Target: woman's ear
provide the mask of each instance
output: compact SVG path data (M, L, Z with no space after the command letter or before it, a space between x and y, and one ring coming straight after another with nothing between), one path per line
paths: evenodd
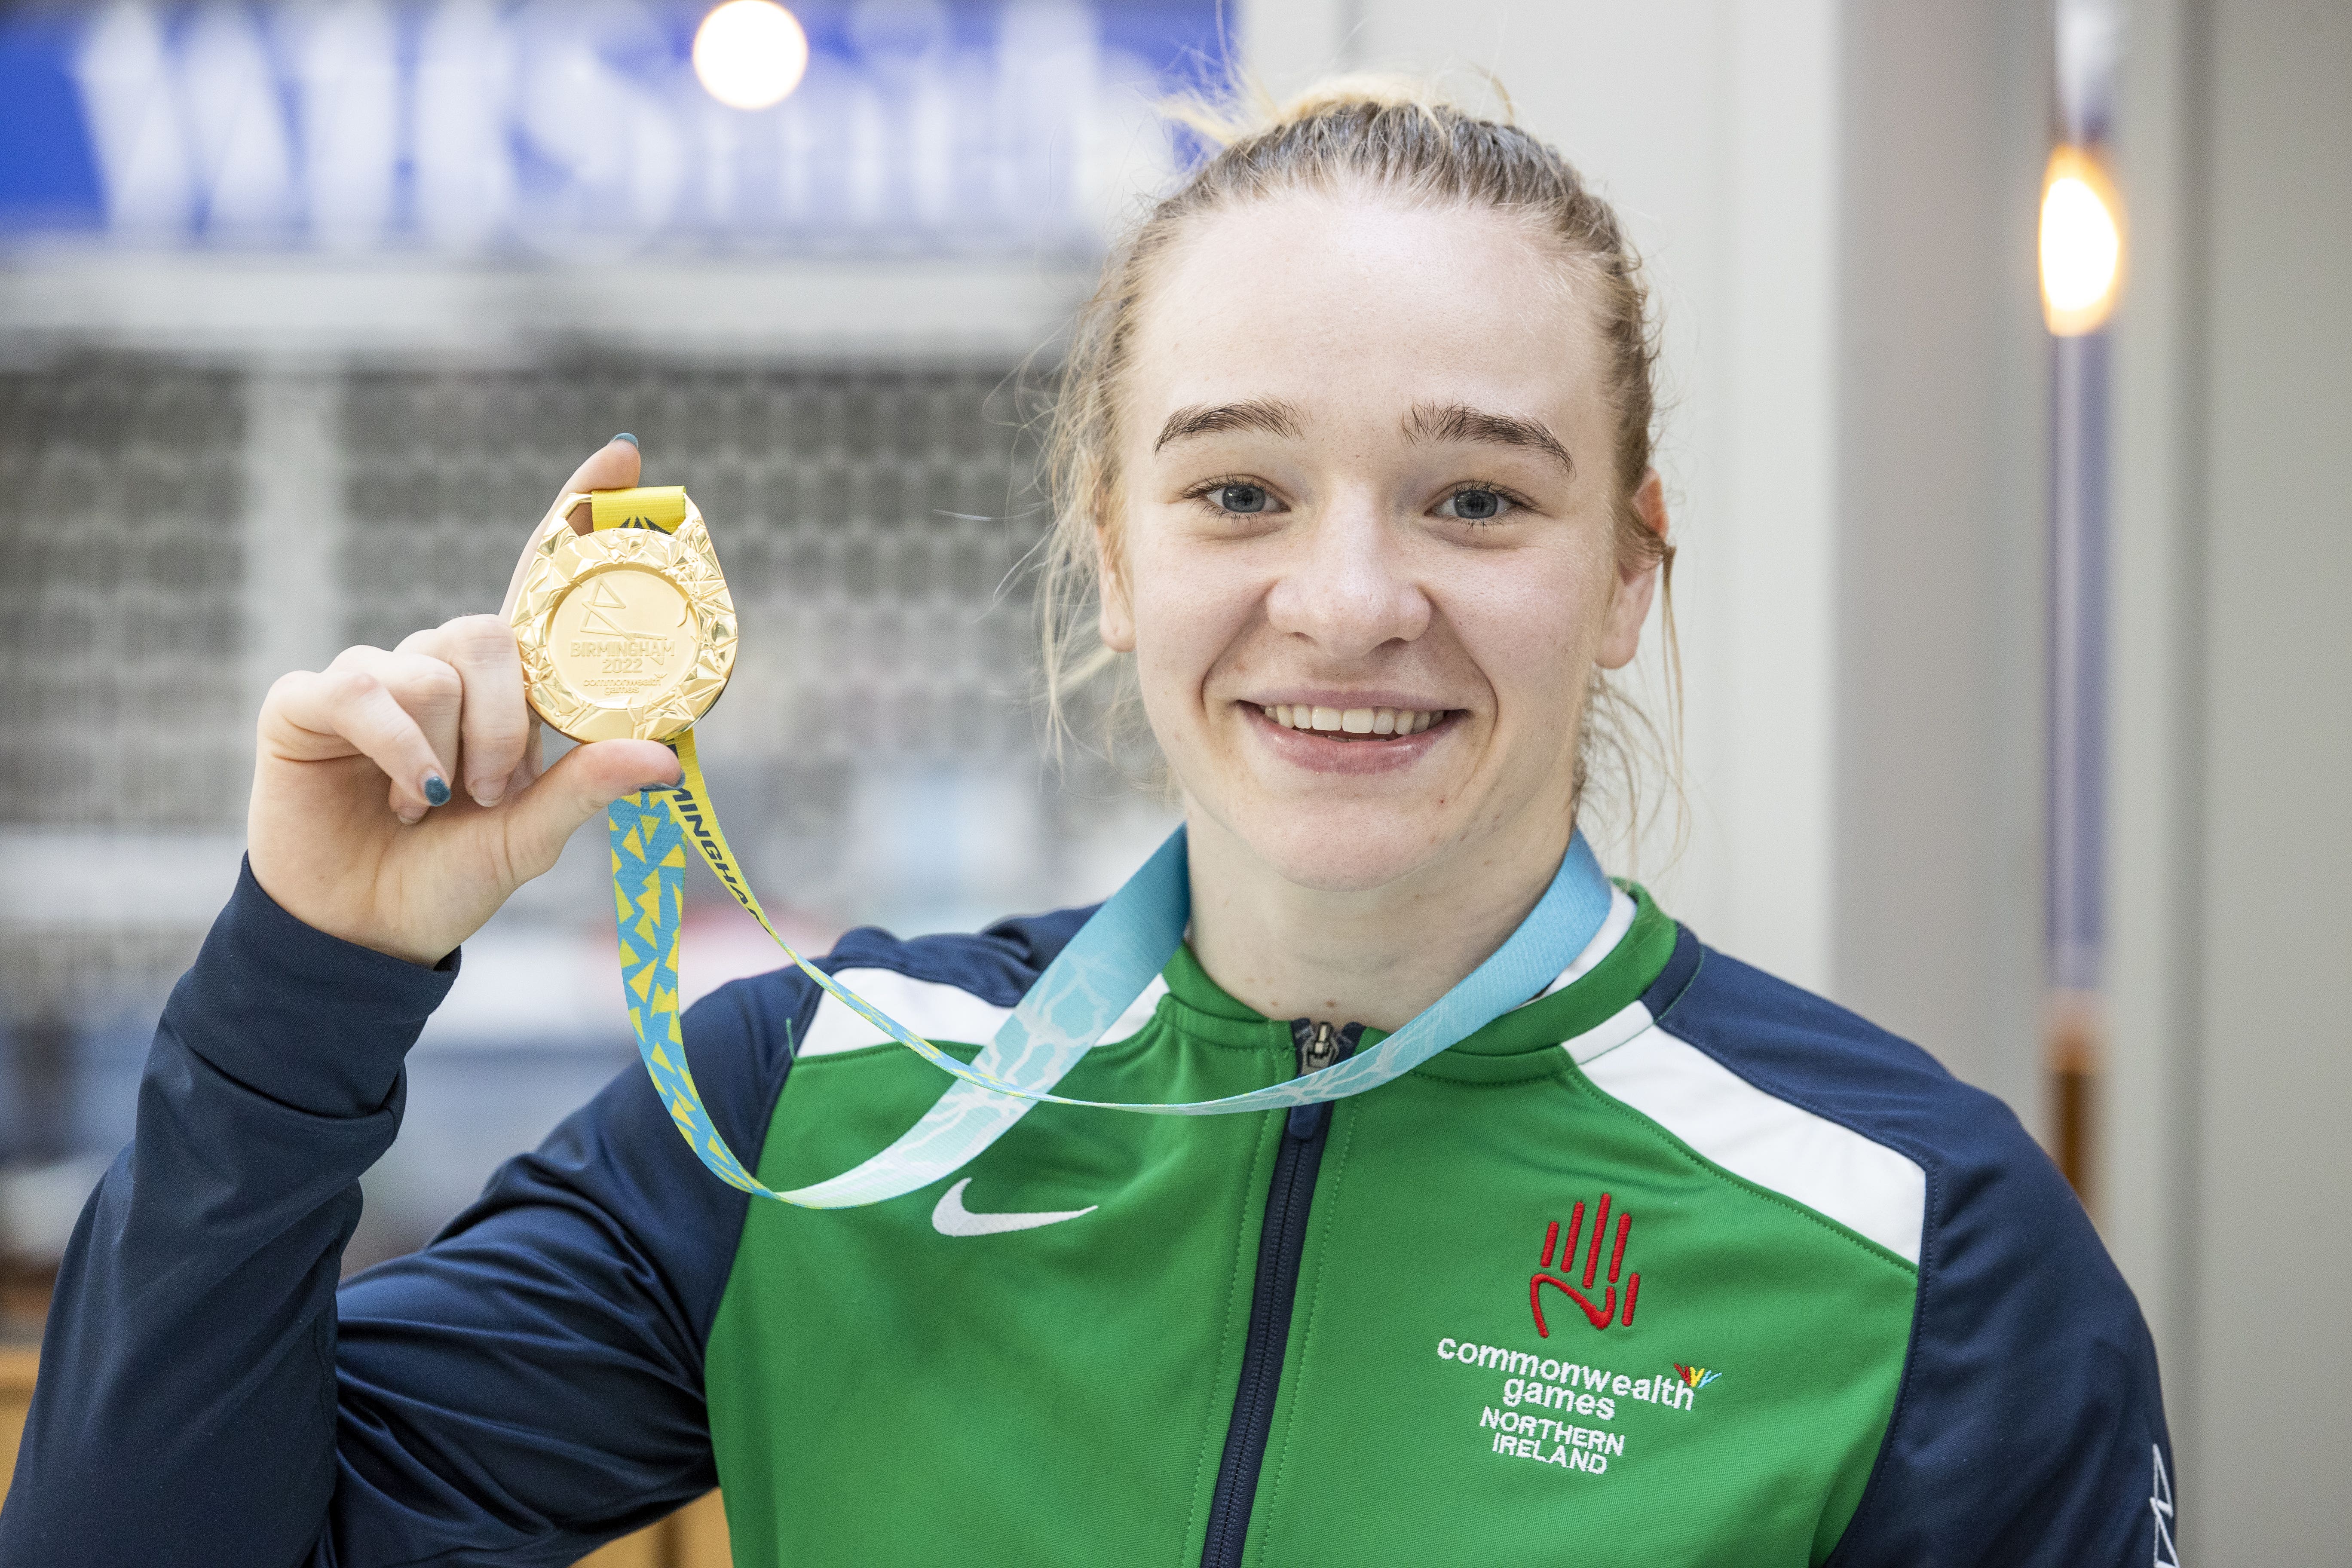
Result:
M1640 634L1654 600L1664 560L1670 556L1672 547L1667 542L1670 522L1660 475L1653 468L1646 470L1632 499L1632 507L1643 526L1657 537L1662 551L1659 555L1620 567L1597 659L1601 668L1617 670L1631 662L1638 650Z
M1098 633L1103 645L1116 653L1132 653L1136 646L1133 611L1125 579L1118 567L1118 557L1106 531L1098 525L1095 536L1099 589Z

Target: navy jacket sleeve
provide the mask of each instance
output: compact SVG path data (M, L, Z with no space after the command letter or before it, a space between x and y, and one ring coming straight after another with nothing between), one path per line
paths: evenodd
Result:
M1925 1052L1811 994L1697 944L1686 931L1658 985L1665 1026L1762 1089L1893 1148L1917 1163L1927 1176L1919 1284L1910 1350L1888 1430L1868 1488L1828 1568L2055 1568L2175 1563L2170 1450L2154 1347L2134 1298L2063 1178L2004 1104L1953 1078Z
M639 1073L625 1073L531 1153L505 1165L479 1200L426 1249L337 1285L340 1255L361 1209L357 1178L392 1142L402 1111L404 1056L454 976L454 963L431 972L325 937L280 910L247 875L166 1007L141 1087L135 1137L86 1206L61 1271L24 1445L0 1530L5 1568L192 1563L252 1564L562 1563L668 1510L714 1484L702 1395L702 1356L749 1201L704 1173ZM687 1053L721 1133L753 1163L814 987L780 973L724 988L688 1014Z

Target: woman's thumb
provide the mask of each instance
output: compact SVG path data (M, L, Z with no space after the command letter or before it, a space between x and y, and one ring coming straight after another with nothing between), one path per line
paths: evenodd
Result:
M646 788L677 784L682 773L676 755L659 742L617 740L577 745L510 804L507 819L509 852L520 879L538 876L553 866L567 840L583 824L602 814L614 800Z

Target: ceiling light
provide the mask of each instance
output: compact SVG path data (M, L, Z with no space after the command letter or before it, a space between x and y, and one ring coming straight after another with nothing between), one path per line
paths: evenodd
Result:
M800 82L808 64L808 43L802 26L790 11L770 0L728 0L709 12L697 29L692 55L695 72L706 90L720 103L743 110L762 110L784 100Z
M2072 336L2093 332L2106 323L2118 295L2123 258L2121 208L2115 188L2097 161L2076 147L2062 146L2053 151L2045 176L2040 224L2040 265L2046 323L2054 335Z

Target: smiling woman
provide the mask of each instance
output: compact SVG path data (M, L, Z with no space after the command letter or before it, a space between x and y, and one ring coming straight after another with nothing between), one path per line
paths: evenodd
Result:
M1667 662L1674 671L1670 544L1662 489L1651 468L1654 339L1638 261L1612 211L1556 153L1515 128L1474 119L1412 80L1360 77L1337 79L1253 119L1220 106L1192 105L1182 117L1221 151L1148 217L1115 253L1075 330L1049 447L1058 513L1044 580L1045 663L1049 710L1059 724L1073 689L1108 675L1130 691L1137 673L1115 628L1097 639L1103 589L1118 590L1129 522L1129 479L1147 433L1153 468L1175 442L1174 468L1198 474L1199 497L1228 514L1283 513L1333 500L1328 488L1284 501L1282 486L1215 473L1202 437L1257 436L1301 456L1345 440L1418 447L1436 468L1453 459L1459 472L1433 511L1465 522L1497 521L1534 502L1499 479L1503 458L1522 472L1548 456L1558 471L1531 475L1526 489L1564 505L1579 469L1562 434L1576 413L1588 476L1574 502L1612 515L1621 571L1639 583L1636 629L1654 582L1664 590ZM1614 773L1610 793L1638 820L1643 790L1633 767L1650 726L1607 681L1622 658L1592 668L1572 733L1580 804L1600 763ZM1188 363L1216 369L1201 399L1158 410L1175 392L1154 384L1153 342L1180 341ZM1530 407L1482 407L1440 389L1482 385ZM1115 724L1135 705L1114 700L1107 706ZM1343 380L1370 366L1370 382Z
M7 1562L563 1562L722 1481L738 1562L877 1564L1615 1560L1751 1566L2149 1561L2150 1496L2172 1497L2154 1358L2135 1306L2065 1186L2007 1110L1865 1022L1704 947L1634 884L1607 882L1581 834L1609 673L1629 663L1673 553L1651 444L1650 338L1635 263L1607 205L1534 137L1391 84L1343 80L1229 136L1118 250L1075 340L1055 444L1059 514L1045 591L1052 692L1118 666L1181 795L1186 825L1109 903L913 941L854 931L824 964L961 1062L1052 1063L1056 1102L955 1082L793 969L733 984L694 1007L677 1038L716 1132L779 1204L711 1180L635 1074L608 1088L423 1252L333 1285L362 1172L398 1121L400 1058L448 984L451 950L613 798L676 777L677 759L650 742L583 743L541 776L506 623L474 616L280 680L261 715L247 876L158 1030L135 1150L102 1184L68 1258L0 1553ZM798 1207L793 1194L906 1142L949 1145L982 1121L989 1134L864 1207ZM635 487L638 448L615 437L564 490ZM166 1507L91 1511L85 1499L136 1491Z
M1089 308L1062 418L1055 588L1070 595L1048 663L1058 686L1090 605L1103 650L1127 657L1150 728L1191 808L1195 952L1236 997L1276 1016L1335 1009L1392 1030L1431 1003L1521 921L1542 890L1577 816L1589 691L1631 658L1669 548L1659 482L1649 468L1649 342L1634 262L1606 208L1534 140L1373 83L1340 83L1267 128L1237 138L1140 229Z

